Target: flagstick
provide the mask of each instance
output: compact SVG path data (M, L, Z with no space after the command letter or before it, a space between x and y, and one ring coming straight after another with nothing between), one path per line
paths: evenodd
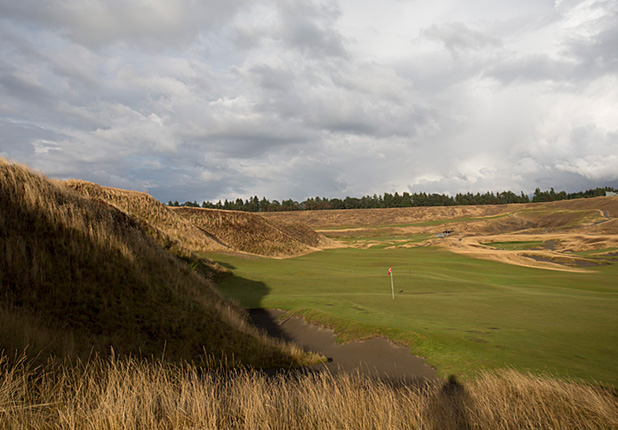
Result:
M391 280L392 294L392 298L394 301L394 288L393 279L392 270L390 274Z

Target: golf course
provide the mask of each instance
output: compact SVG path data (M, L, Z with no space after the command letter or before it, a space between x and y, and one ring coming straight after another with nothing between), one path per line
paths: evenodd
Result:
M329 429L356 428L421 429L510 428L577 429L618 428L617 379L618 276L618 196L552 203L478 206L249 213L201 208L167 207L146 193L107 187L81 180L58 181L0 158L0 221L3 251L0 265L0 428L119 429Z
M472 377L481 370L507 368L606 385L618 384L618 271L613 247L560 252L560 244L578 237L591 237L590 230L598 221L591 219L544 231L545 237L536 229L520 232L519 239L510 232L507 240L499 241L494 234L490 244L476 246L505 257L484 258L460 252L457 248L472 240L483 242L487 236L468 224L466 234L454 234L443 240L426 233L432 229L442 231L444 224L456 231L464 228L460 219L431 224L425 221L421 232L417 223L337 227L331 224L318 230L341 245L295 258L279 259L229 253L209 253L208 257L234 273L218 283L218 290L245 308L279 308L301 316L311 322L333 328L340 342L383 336L408 346L413 354L424 357L427 363L436 368L438 376ZM531 267L509 263L509 255L524 251ZM565 260L562 271L555 269L561 259ZM491 220L498 223L503 217L492 215ZM393 284L387 273L391 267Z

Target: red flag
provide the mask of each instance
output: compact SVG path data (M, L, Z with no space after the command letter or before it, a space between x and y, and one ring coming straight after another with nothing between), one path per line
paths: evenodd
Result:
M392 271L392 269L393 268L389 267L387 275L391 275Z

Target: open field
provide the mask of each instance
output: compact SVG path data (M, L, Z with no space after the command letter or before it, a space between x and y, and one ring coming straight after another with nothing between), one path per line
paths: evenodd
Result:
M301 313L311 320L335 327L341 342L379 334L407 344L415 354L425 357L443 377L450 374L473 375L477 370L511 367L579 378L598 383L618 385L618 273L615 221L617 198L600 198L582 202L541 205L516 205L487 208L445 208L443 216L456 217L431 224L427 218L437 208L422 208L416 211L403 210L368 211L353 211L369 225L362 226L348 214L294 213L266 215L287 220L310 220L323 234L348 246L343 249L332 249L288 260L278 260L209 254L210 258L231 269L234 275L220 282L219 290L248 307L280 308ZM396 300L391 300L391 285L386 273L389 266L393 268ZM442 240L432 235L447 229L455 231ZM382 219L396 224L378 224Z

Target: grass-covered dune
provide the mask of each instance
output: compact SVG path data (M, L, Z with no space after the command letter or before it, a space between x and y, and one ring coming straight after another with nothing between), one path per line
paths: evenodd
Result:
M212 270L205 261L194 260L191 266L166 251L147 234L141 222L102 200L83 196L58 181L53 181L24 167L0 159L0 316L0 351L26 351L29 357L53 355L57 356L86 358L92 353L108 353L112 347L119 355L164 356L170 360L201 360L207 355L257 366L290 365L303 357L299 352L261 336L247 321L243 311L221 297L207 278L199 272Z
M300 223L288 222L267 219L258 215L245 212L179 207L172 210L196 226L212 235L235 251L272 257L288 257L302 255L326 247L332 246L332 242L320 234Z
M210 234L199 228L186 219L180 216L175 212L146 193L101 186L97 184L80 180L70 180L63 183L68 187L87 197L102 200L109 204L130 215L141 222L145 230L164 248L181 255L201 251L229 251L229 247L217 240Z

